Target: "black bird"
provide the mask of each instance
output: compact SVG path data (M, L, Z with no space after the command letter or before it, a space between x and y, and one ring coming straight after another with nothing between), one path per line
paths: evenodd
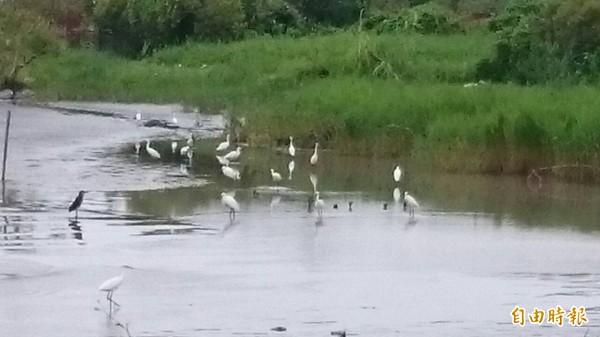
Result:
M338 209L338 205L336 204L334 204L333 207L333 209Z
M84 196L86 192L86 191L81 190L78 195L72 203L69 208L69 212L72 212L74 209L76 212L76 220L78 217L78 209L81 205L83 201Z
M349 201L351 202L348 202L348 209L351 213L352 211L352 209L353 201Z
M387 203L383 203L383 209L386 210L387 210L388 206L388 204Z

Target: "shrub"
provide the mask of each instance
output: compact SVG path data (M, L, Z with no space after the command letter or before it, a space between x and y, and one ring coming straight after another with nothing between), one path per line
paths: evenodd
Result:
M403 10L398 14L394 15L380 14L368 18L365 22L365 29L373 29L380 33L398 31L412 31L424 34L446 34L458 32L462 30L457 16L449 10L439 5L427 3L422 5Z

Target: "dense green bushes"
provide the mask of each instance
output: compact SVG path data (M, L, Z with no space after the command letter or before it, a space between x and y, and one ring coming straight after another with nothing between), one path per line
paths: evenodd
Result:
M400 31L412 31L425 34L445 34L458 32L462 30L460 25L458 16L448 9L435 4L427 4L421 5L402 10L397 14L382 13L371 16L365 22L365 28L374 30L378 33Z
M480 77L499 81L513 81L524 84L553 82L558 80L583 81L597 82L600 74L600 3L596 0L573 0L569 1L553 0L513 0L505 12L490 23L490 29L497 34L498 39L495 56L482 62L477 70Z

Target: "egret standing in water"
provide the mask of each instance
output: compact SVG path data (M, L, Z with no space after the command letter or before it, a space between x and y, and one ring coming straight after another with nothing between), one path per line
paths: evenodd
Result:
M173 109L172 114L172 123L174 124L178 124L178 120L175 115L175 111Z
M176 152L177 147L178 145L177 141L172 141L171 145L172 153L175 154Z
M240 180L241 178L240 172L237 170L226 165L223 165L221 168L222 172L225 176L234 180Z
M230 220L234 220L235 218L235 211L239 212L240 211L240 207L237 201L231 196L224 192L222 192L221 195L221 200L222 204L230 210L229 212Z
M291 135L289 138L290 142L288 150L290 156L292 157L296 156L295 155L296 150L293 144L293 138Z
M140 150L141 146L140 146L139 142L134 145L135 150L135 154L138 155L139 155Z
M142 120L141 119L141 113L138 111L135 116L135 120L138 121Z
M82 191L79 191L78 195L72 203L69 208L69 212L72 212L74 209L76 212L76 221L78 218L78 210L82 203L85 195L86 191L80 190Z
M156 159L160 159L161 157L158 151L157 152L154 148L150 147L150 141L148 140L146 140L146 150L149 155L153 158Z
M282 179L282 178L281 174L275 171L271 168L270 170L272 179L275 184L276 184L278 188L280 183Z
M189 166L192 167L193 162L192 158L193 160L193 150L188 150L186 154L188 159Z
M400 168L400 166L396 166L393 172L393 177L395 181L395 182L399 182L401 178L402 172Z
M194 139L193 140L193 135L191 132L187 140L187 144L189 147L193 147Z
M315 143L314 153L313 154L310 159L310 164L312 165L316 165L318 161L318 149L319 143Z
M110 304L110 309L109 311L112 315L112 307L113 303L118 306L120 306L118 303L112 300L113 292L119 288L123 281L124 277L124 271L120 275L107 280L101 284L98 290L107 292L107 297L106 297ZM127 268L132 269L131 267L123 265L122 268Z
M234 161L238 159L241 154L241 152L242 148L238 146L236 149L236 150L230 152L224 156L224 160L225 159L229 161Z
M415 199L411 196L409 195L407 191L404 191L403 195L404 203L404 209L405 211L408 206L409 210L409 215L414 218L414 209L419 207L419 205Z
M190 149L190 146L187 145L183 147L180 150L180 156L185 156Z
M321 219L324 206L324 202L321 198L320 200L320 192L318 191L315 192L314 208L317 212L319 218Z
M227 134L226 139L226 141L222 142L217 146L216 151L218 152L226 150L230 147L230 134Z

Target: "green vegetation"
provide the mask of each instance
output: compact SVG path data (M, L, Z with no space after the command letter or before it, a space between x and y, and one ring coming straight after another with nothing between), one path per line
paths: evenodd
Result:
M427 165L452 171L489 172L516 172L555 164L600 165L600 98L597 94L600 58L597 29L600 9L594 0L563 2L555 0L512 0L506 10L488 21L476 22L462 11L473 5L472 16L485 17L507 1L476 2L445 0L434 1L331 1L319 12L314 1L192 0L165 0L160 7L155 1L105 0L93 8L94 20L104 31L118 32L108 41L100 37L100 47L124 54L88 49L68 49L57 55L42 57L25 69L28 82L41 98L52 99L177 102L200 107L203 111L226 111L233 117L245 116L249 123L240 136L254 146L284 145L292 134L300 147L310 148L315 140L342 153L385 156L410 156ZM126 16L120 8L131 10Z

